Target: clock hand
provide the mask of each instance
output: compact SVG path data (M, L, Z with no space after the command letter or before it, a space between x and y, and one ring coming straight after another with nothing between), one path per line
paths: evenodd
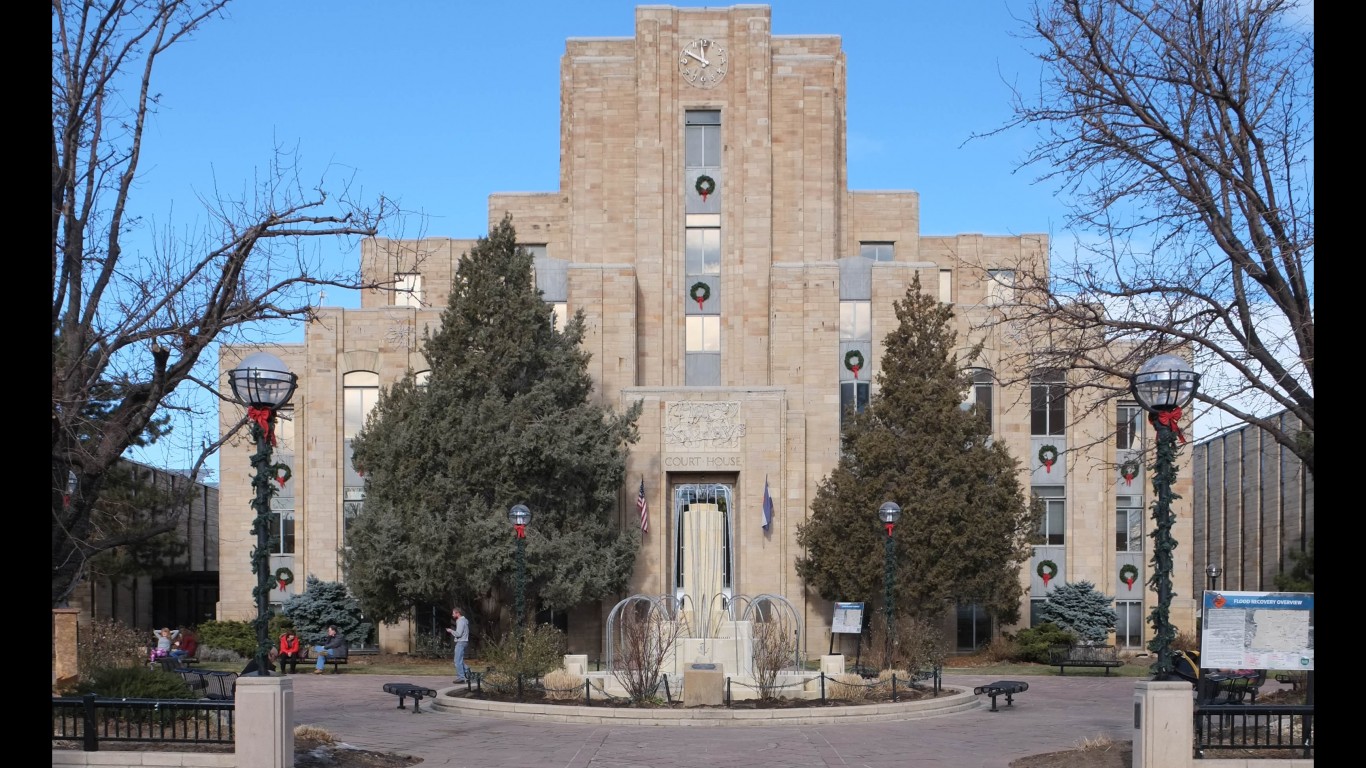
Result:
M709 62L705 59L689 50L685 50L685 54L695 59L701 63L704 67L708 66Z

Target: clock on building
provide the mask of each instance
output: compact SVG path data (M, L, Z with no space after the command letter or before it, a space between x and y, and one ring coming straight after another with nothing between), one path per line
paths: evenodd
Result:
M727 72L728 58L726 49L716 41L703 38L699 38L684 45L680 52L679 61L680 73L685 80L697 87L708 88L714 86L724 78Z

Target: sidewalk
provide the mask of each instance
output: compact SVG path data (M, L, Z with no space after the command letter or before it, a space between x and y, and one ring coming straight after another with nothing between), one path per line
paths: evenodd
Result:
M848 725L707 727L665 726L604 726L511 721L430 711L425 701L421 713L397 709L397 697L381 690L386 682L407 682L440 689L453 686L450 677L343 674L293 674L295 723L321 726L345 743L366 749L398 752L423 758L423 765L474 768L794 768L835 766L963 768L1007 768L1012 759L1072 748L1082 740L1105 736L1121 742L1132 738L1134 678L1082 675L1026 677L1030 690L1016 696L1012 708L999 701L997 713L987 707L930 719ZM944 685L968 689L996 680L995 676L947 674Z

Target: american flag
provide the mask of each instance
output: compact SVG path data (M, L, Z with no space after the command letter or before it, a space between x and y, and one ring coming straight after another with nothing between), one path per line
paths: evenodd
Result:
M636 503L640 517L640 525L642 532L648 533L649 527L649 518L648 505L645 494L644 482L642 478L639 489Z

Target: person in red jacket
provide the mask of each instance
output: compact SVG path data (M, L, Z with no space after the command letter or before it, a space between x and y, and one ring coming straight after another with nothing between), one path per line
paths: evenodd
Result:
M279 641L279 654L278 661L281 674L285 673L286 663L289 667L288 673L297 673L297 663L304 658L301 649L301 641L293 628L285 631Z

